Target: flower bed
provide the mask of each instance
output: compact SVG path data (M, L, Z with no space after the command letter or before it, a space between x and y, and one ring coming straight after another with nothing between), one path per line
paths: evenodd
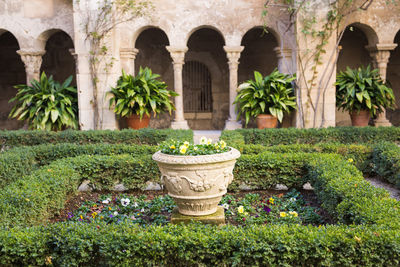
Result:
M104 194L100 195L96 193L92 194L86 193L74 197L78 202L72 200L67 202L67 207L61 212L62 216L51 219L51 221L70 221L86 223L97 223L101 222L110 223L116 223L129 222L144 225L152 224L165 225L169 223L172 210L176 206L172 198L167 195L144 195L138 196L135 194ZM293 190L285 194L281 193L264 191L249 193L229 194L223 197L220 205L224 206L227 222L228 224L237 225L287 224L296 223L306 224L320 225L326 222L331 222L331 218L326 218L321 209L311 205L316 205L315 201L311 202L312 197L310 192L307 192L307 201L300 192Z

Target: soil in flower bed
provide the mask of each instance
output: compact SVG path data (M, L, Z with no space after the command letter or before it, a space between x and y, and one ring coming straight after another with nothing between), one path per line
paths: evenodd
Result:
M141 192L81 192L67 201L63 210L58 215L51 219L51 222L70 221L79 221L85 223L95 223L99 221L105 221L108 223L118 223L122 221L127 220L133 223L143 224L156 224L163 225L169 223L171 212L175 205L174 201L164 191L151 191ZM308 224L317 225L334 223L334 221L319 205L315 195L312 191L304 190L300 192L295 190L281 192L283 191L267 190L269 191L249 191L234 193L229 193L224 196L220 204L225 208L225 213L227 224L239 225L260 224L289 224L293 223L306 225Z

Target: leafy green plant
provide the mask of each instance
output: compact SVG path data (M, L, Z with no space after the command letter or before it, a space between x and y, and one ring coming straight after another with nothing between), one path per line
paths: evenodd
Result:
M171 99L170 98L179 95L176 93L166 89L167 85L163 82L156 79L161 76L160 75L152 73L151 69L147 68L140 68L139 73L135 76L130 75L122 71L122 75L117 82L117 86L108 93L113 96L110 99L110 106L115 105L114 112L121 117L127 117L133 114L137 114L142 118L144 114L149 115L152 111L155 115L167 110L171 113L175 108Z
M189 156L203 155L216 154L226 152L231 149L227 146L225 141L221 140L214 143L212 143L212 139L208 139L204 136L200 138L200 144L194 144L187 141L176 141L172 140L164 142L159 146L162 153L173 155L191 155Z
M382 80L379 75L378 69L371 70L369 65L366 67L360 67L356 69L350 69L348 66L345 72L341 72L337 75L336 86L336 106L340 109L350 112L365 110L369 110L372 117L373 116L383 111L384 108L395 108L395 98L392 89L387 86Z
M35 80L31 80L31 85L18 85L14 87L19 90L18 91L15 97L8 102L17 102L10 113L9 117L18 119L19 120L28 120L29 126L32 129L49 130L62 130L69 127L74 129L78 128L78 117L77 94L77 89L70 85L72 80L72 76L68 77L61 85L58 81L54 81L52 75L48 78L43 71L39 81Z
M234 102L237 106L238 114L238 119L243 113L245 116L247 126L250 117L256 117L260 114L269 114L277 117L280 122L282 121L284 112L290 112L290 110L296 108L296 104L292 82L296 77L284 74L275 69L271 74L263 78L259 72L255 71L254 74L254 80L249 80L239 86L240 90Z

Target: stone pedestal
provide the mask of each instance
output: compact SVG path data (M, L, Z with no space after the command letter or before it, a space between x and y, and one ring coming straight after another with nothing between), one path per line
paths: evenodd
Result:
M225 225L225 221L224 208L220 206L218 206L217 211L214 213L209 215L201 216L189 216L180 214L177 207L172 211L171 220L171 224L187 224L191 222L200 222L205 224L220 225Z

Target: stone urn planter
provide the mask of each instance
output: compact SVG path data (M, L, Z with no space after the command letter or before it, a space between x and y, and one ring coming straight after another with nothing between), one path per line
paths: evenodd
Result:
M152 157L157 163L161 173L161 181L167 189L168 193L175 201L181 214L192 216L202 216L212 214L217 211L217 207L223 195L226 194L228 185L233 181L233 169L235 165L236 159L240 157L240 152L234 148L230 148L229 152L208 155L188 156L172 155L161 153L161 151L156 152Z

